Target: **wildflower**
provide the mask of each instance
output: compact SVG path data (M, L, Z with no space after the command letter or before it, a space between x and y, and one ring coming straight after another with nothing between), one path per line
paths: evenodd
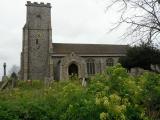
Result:
M109 102L107 97L105 95L104 99L103 97L104 103L103 102L104 106L108 107L109 106Z
M105 113L103 111L100 115L100 120L107 120L108 114L109 113Z
M126 120L124 113L123 115L122 113L120 117L121 119L122 120Z
M125 105L121 105L122 112L123 111L127 110L126 109L126 106Z
M101 101L100 99L96 97L96 105L100 105Z
M121 106L117 105L115 105L114 110L116 113L121 113L122 111L122 110Z
M118 95L114 94L110 95L110 97L111 101L115 102L115 103L120 101L121 99Z

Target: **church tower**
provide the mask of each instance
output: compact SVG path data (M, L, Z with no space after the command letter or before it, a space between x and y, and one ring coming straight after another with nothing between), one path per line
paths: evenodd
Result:
M26 23L23 29L23 46L21 56L21 79L26 80L42 80L47 77L50 77L50 54L52 50L52 38L51 19L51 7L50 3L45 4L43 3L38 3L36 2L32 3L29 1L28 0L26 5L27 7L27 12Z

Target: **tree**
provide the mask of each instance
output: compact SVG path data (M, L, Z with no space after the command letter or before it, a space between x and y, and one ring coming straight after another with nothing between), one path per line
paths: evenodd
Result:
M144 40L160 42L157 38L159 37L160 29L160 0L112 0L111 4L106 8L110 8L117 5L119 6L119 7L120 17L118 21L112 29L113 30L122 25L123 24L128 24L127 32L123 35L126 37L131 36L134 41L135 42L140 41L138 40L144 41Z
M15 80L19 79L18 78L15 72L12 73L10 78Z
M153 70L151 69L151 65L160 65L160 50L156 48L150 43L142 43L138 46L134 45L136 46L130 47L128 48L127 53L125 57L121 57L119 62L121 63L123 67L127 68L129 71L131 68L138 67L142 68L146 70L151 70L157 72L159 71Z
M10 76L12 73L18 74L19 70L19 66L15 65L13 65L9 71Z

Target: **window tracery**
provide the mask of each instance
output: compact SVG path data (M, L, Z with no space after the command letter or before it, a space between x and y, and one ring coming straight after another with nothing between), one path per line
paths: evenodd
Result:
M95 73L95 63L94 59L91 59L91 58L87 60L87 74L90 75L94 75Z
M106 66L113 66L114 65L114 61L113 58L108 58L106 61Z

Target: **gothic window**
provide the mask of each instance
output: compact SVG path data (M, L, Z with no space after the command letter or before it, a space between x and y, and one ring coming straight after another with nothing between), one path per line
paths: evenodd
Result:
M88 59L87 62L87 74L90 75L94 75L95 73L95 66L94 59Z
M113 58L108 58L106 61L106 66L113 66L114 65L114 61Z

